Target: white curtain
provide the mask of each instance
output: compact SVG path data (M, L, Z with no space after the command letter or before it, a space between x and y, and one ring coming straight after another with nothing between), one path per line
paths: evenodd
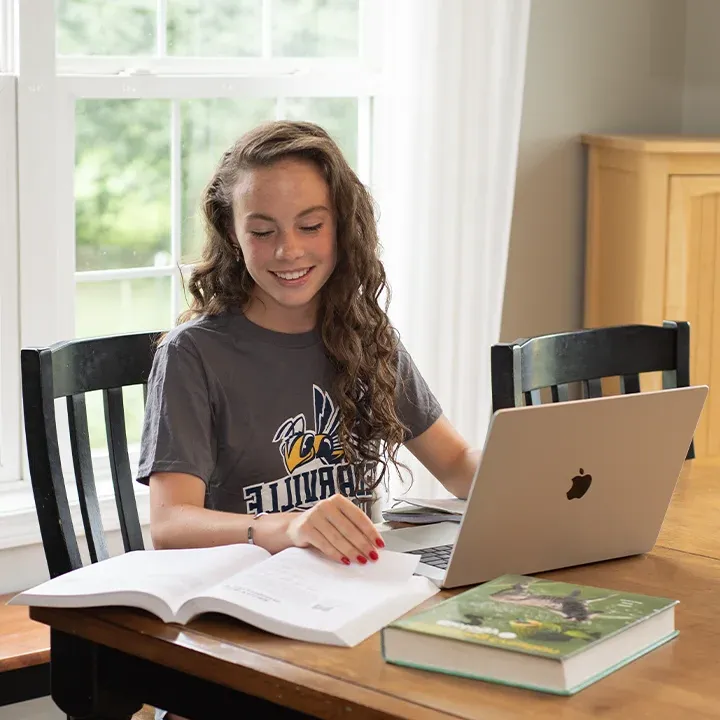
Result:
M388 70L386 91L377 104L378 118L373 183L381 214L380 229L386 267L392 289L391 317L403 340L450 419L473 447L482 447L491 413L490 348L499 338L515 180L530 9L530 0L393 0L386 5L389 13L384 39L384 63ZM445 490L404 454L415 475L411 495L442 496Z

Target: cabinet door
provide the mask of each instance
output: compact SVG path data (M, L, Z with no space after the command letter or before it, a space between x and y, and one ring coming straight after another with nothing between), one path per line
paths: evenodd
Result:
M716 456L720 454L720 176L672 176L670 182L669 215L667 257L665 317L671 320L688 320L691 326L691 382L695 384L708 384L710 390L695 437L697 456Z

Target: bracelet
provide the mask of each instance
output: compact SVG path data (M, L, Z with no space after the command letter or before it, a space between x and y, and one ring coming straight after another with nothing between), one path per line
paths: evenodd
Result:
M254 529L253 524L255 520L260 517L267 514L266 512L261 512L256 515L251 521L248 527L247 534L247 543L251 545L255 545L254 538Z

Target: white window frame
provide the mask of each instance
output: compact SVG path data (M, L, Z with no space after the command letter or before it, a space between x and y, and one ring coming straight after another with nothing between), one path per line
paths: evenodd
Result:
M16 47L15 4L0 1L0 251L6 271L0 291L0 488L13 487L22 472L20 362L19 278L18 219L17 79L13 72L17 66Z
M270 58L269 32L263 36L263 57L252 59L183 58L163 57L164 32L158 33L157 57L56 57L54 0L0 0L6 22L15 13L18 44L10 46L17 55L17 215L3 214L10 231L5 234L0 217L0 241L13 246L19 269L17 286L11 282L1 289L0 330L11 339L0 344L0 366L4 369L0 386L1 449L10 448L7 466L0 454L0 481L0 504L0 547L39 541L34 514L35 510L21 446L19 347L47 345L74 336L74 299L76 282L98 282L124 278L171 276L174 317L179 295L176 261L180 253L180 200L179 175L174 169L179 147L178 101L185 99L263 97L358 97L358 171L362 181L372 185L373 103L383 92L382 58L383 0L360 0L359 56L355 58ZM75 160L75 101L87 99L167 99L172 102L171 139L171 264L167 266L76 273L74 186ZM97 472L101 507L112 510L114 502L109 472ZM163 20L167 0L157 0L158 19ZM263 0L264 19L270 16L271 0ZM148 519L145 502L140 504L141 519ZM111 515L105 527L117 527L117 519ZM7 135L0 136L0 158ZM139 484L136 489L140 496L147 493ZM72 474L67 474L68 485L74 485ZM3 257L13 258L12 247ZM12 205L12 188L7 196ZM3 107L0 94L0 122Z
M0 75L0 179L0 253L6 269L0 291L0 484L20 478L21 432L19 347L18 275L15 270L18 266L17 171L16 78L10 75Z

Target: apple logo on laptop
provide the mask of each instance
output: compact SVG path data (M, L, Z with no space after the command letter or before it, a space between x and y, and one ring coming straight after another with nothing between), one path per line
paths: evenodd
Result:
M592 476L589 474L584 474L583 468L580 468L579 475L577 475L571 479L572 487L567 491L566 495L569 500L582 498L588 490L592 481Z

